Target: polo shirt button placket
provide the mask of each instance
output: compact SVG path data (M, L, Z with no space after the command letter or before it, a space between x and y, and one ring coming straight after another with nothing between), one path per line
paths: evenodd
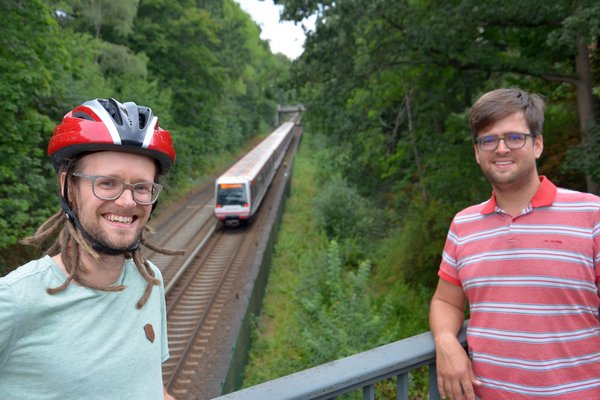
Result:
M512 229L513 224L515 221L519 216L513 217L509 215L508 218L510 218L510 220L508 226L508 232L507 243L512 244L516 243L516 239L513 233L513 227Z

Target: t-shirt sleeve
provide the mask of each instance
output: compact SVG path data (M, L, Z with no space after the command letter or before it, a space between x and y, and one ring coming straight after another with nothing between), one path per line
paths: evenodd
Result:
M17 312L13 294L10 286L5 283L0 281L0 374L4 364L9 356L14 344L15 336Z
M458 275L457 266L457 239L455 222L453 221L450 226L444 247L441 263L438 272L438 276L448 282L458 286L462 286L461 285Z

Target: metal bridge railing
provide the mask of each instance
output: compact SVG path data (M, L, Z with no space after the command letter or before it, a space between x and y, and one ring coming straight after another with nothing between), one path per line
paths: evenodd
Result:
M409 400L408 393L409 372L423 366L429 366L429 400L436 400L440 398L436 381L435 351L431 332L421 334L382 346L289 375L219 397L213 400L301 400L334 399L338 396L356 390L362 390L364 400L375 400L375 383L390 378L396 378L397 400ZM466 347L466 328L469 321L466 321L458 336L461 343Z

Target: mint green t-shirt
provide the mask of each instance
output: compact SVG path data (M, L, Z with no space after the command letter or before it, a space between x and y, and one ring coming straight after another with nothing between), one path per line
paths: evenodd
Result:
M63 291L53 295L47 293L47 289L64 283L65 276L51 258L47 256L26 264L0 279L0 399L43 400L47 399L158 400L163 398L162 371L161 365L168 357L168 344L166 326L166 316L163 285L154 287L150 297L140 311L135 305L143 294L147 284L131 260L127 260L117 284L126 284L126 290L118 292L105 292L71 284ZM161 272L152 264L156 277L162 280Z

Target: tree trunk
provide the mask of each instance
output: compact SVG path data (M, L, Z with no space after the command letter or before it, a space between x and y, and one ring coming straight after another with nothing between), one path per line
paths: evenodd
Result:
M592 94L592 85L590 65L588 49L587 45L580 35L577 39L577 46L578 52L576 58L576 72L578 78L576 82L576 92L580 127L582 138L582 143L584 146L591 142L591 138L592 132L596 125L596 119L594 105L594 98ZM599 186L598 182L594 181L590 174L586 174L587 192L599 194Z
M405 102L407 115L408 125L408 129L409 137L411 142L420 185L422 190L423 198L426 202L428 196L424 180L424 169L421 160L416 141L413 125L410 97L405 88Z

